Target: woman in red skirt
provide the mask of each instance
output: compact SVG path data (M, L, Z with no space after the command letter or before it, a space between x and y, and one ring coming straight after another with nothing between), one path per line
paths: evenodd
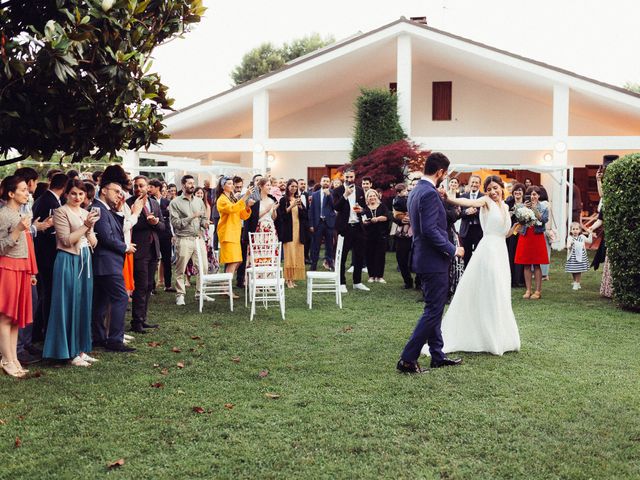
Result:
M540 188L536 186L531 186L526 190L525 199L525 206L533 210L540 225L531 226L524 226L521 231L515 255L515 264L524 265L526 291L522 298L529 299L541 299L542 274L540 265L549 263L549 257L547 251L545 236L545 225L548 220L548 209L539 203ZM532 280L531 273L531 267L533 267L535 280L535 293L531 293Z
M28 202L29 198L27 183L20 177L12 176L5 177L0 186L2 200L6 201L6 206L0 209L0 293L0 353L2 357L0 365L5 374L15 377L23 377L27 372L18 361L16 350L19 328L23 328L32 322L32 285L35 285L37 270L35 255L30 232L31 218L20 215L20 208Z

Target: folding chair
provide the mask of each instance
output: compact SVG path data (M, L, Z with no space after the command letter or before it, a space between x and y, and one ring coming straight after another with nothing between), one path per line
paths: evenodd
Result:
M313 293L335 293L337 306L342 310L342 301L340 287L340 271L341 259L343 252L344 237L339 234L337 242L334 271L325 272L323 271L309 271L306 273L307 283L307 303L310 309L312 309L312 301Z

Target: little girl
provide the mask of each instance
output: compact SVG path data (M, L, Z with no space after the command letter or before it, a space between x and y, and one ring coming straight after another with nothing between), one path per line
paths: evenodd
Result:
M592 243L592 233L590 229L587 236L581 233L581 227L579 223L573 222L570 226L570 234L567 241L567 259L565 269L566 273L571 273L573 277L573 290L577 290L581 288L580 282L582 272L589 271L589 263L585 243Z

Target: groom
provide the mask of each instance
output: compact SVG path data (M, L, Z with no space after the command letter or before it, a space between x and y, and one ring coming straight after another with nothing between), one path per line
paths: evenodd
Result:
M437 188L446 176L450 161L444 154L435 152L429 155L425 164L424 175L410 194L408 200L408 208L413 230L413 247L412 268L420 277L425 305L423 314L420 318L410 339L402 352L397 368L400 372L415 374L428 371L420 367L417 361L423 346L428 342L431 356L431 369L462 364L462 359L450 359L442 353L443 343L441 328L441 323L449 285L449 265L454 256L462 257L465 250L461 247L455 247L448 239L446 213Z

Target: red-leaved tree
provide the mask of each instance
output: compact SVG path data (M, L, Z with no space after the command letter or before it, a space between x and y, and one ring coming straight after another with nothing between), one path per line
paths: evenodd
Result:
M394 186L399 183L405 182L409 173L417 171L422 172L426 158L431 152L426 150L422 150L414 143L404 139L378 148L367 155L361 157L341 167L341 171L348 167L353 167L358 179L367 176L372 177L373 187L383 192L383 199L387 200L395 195Z

